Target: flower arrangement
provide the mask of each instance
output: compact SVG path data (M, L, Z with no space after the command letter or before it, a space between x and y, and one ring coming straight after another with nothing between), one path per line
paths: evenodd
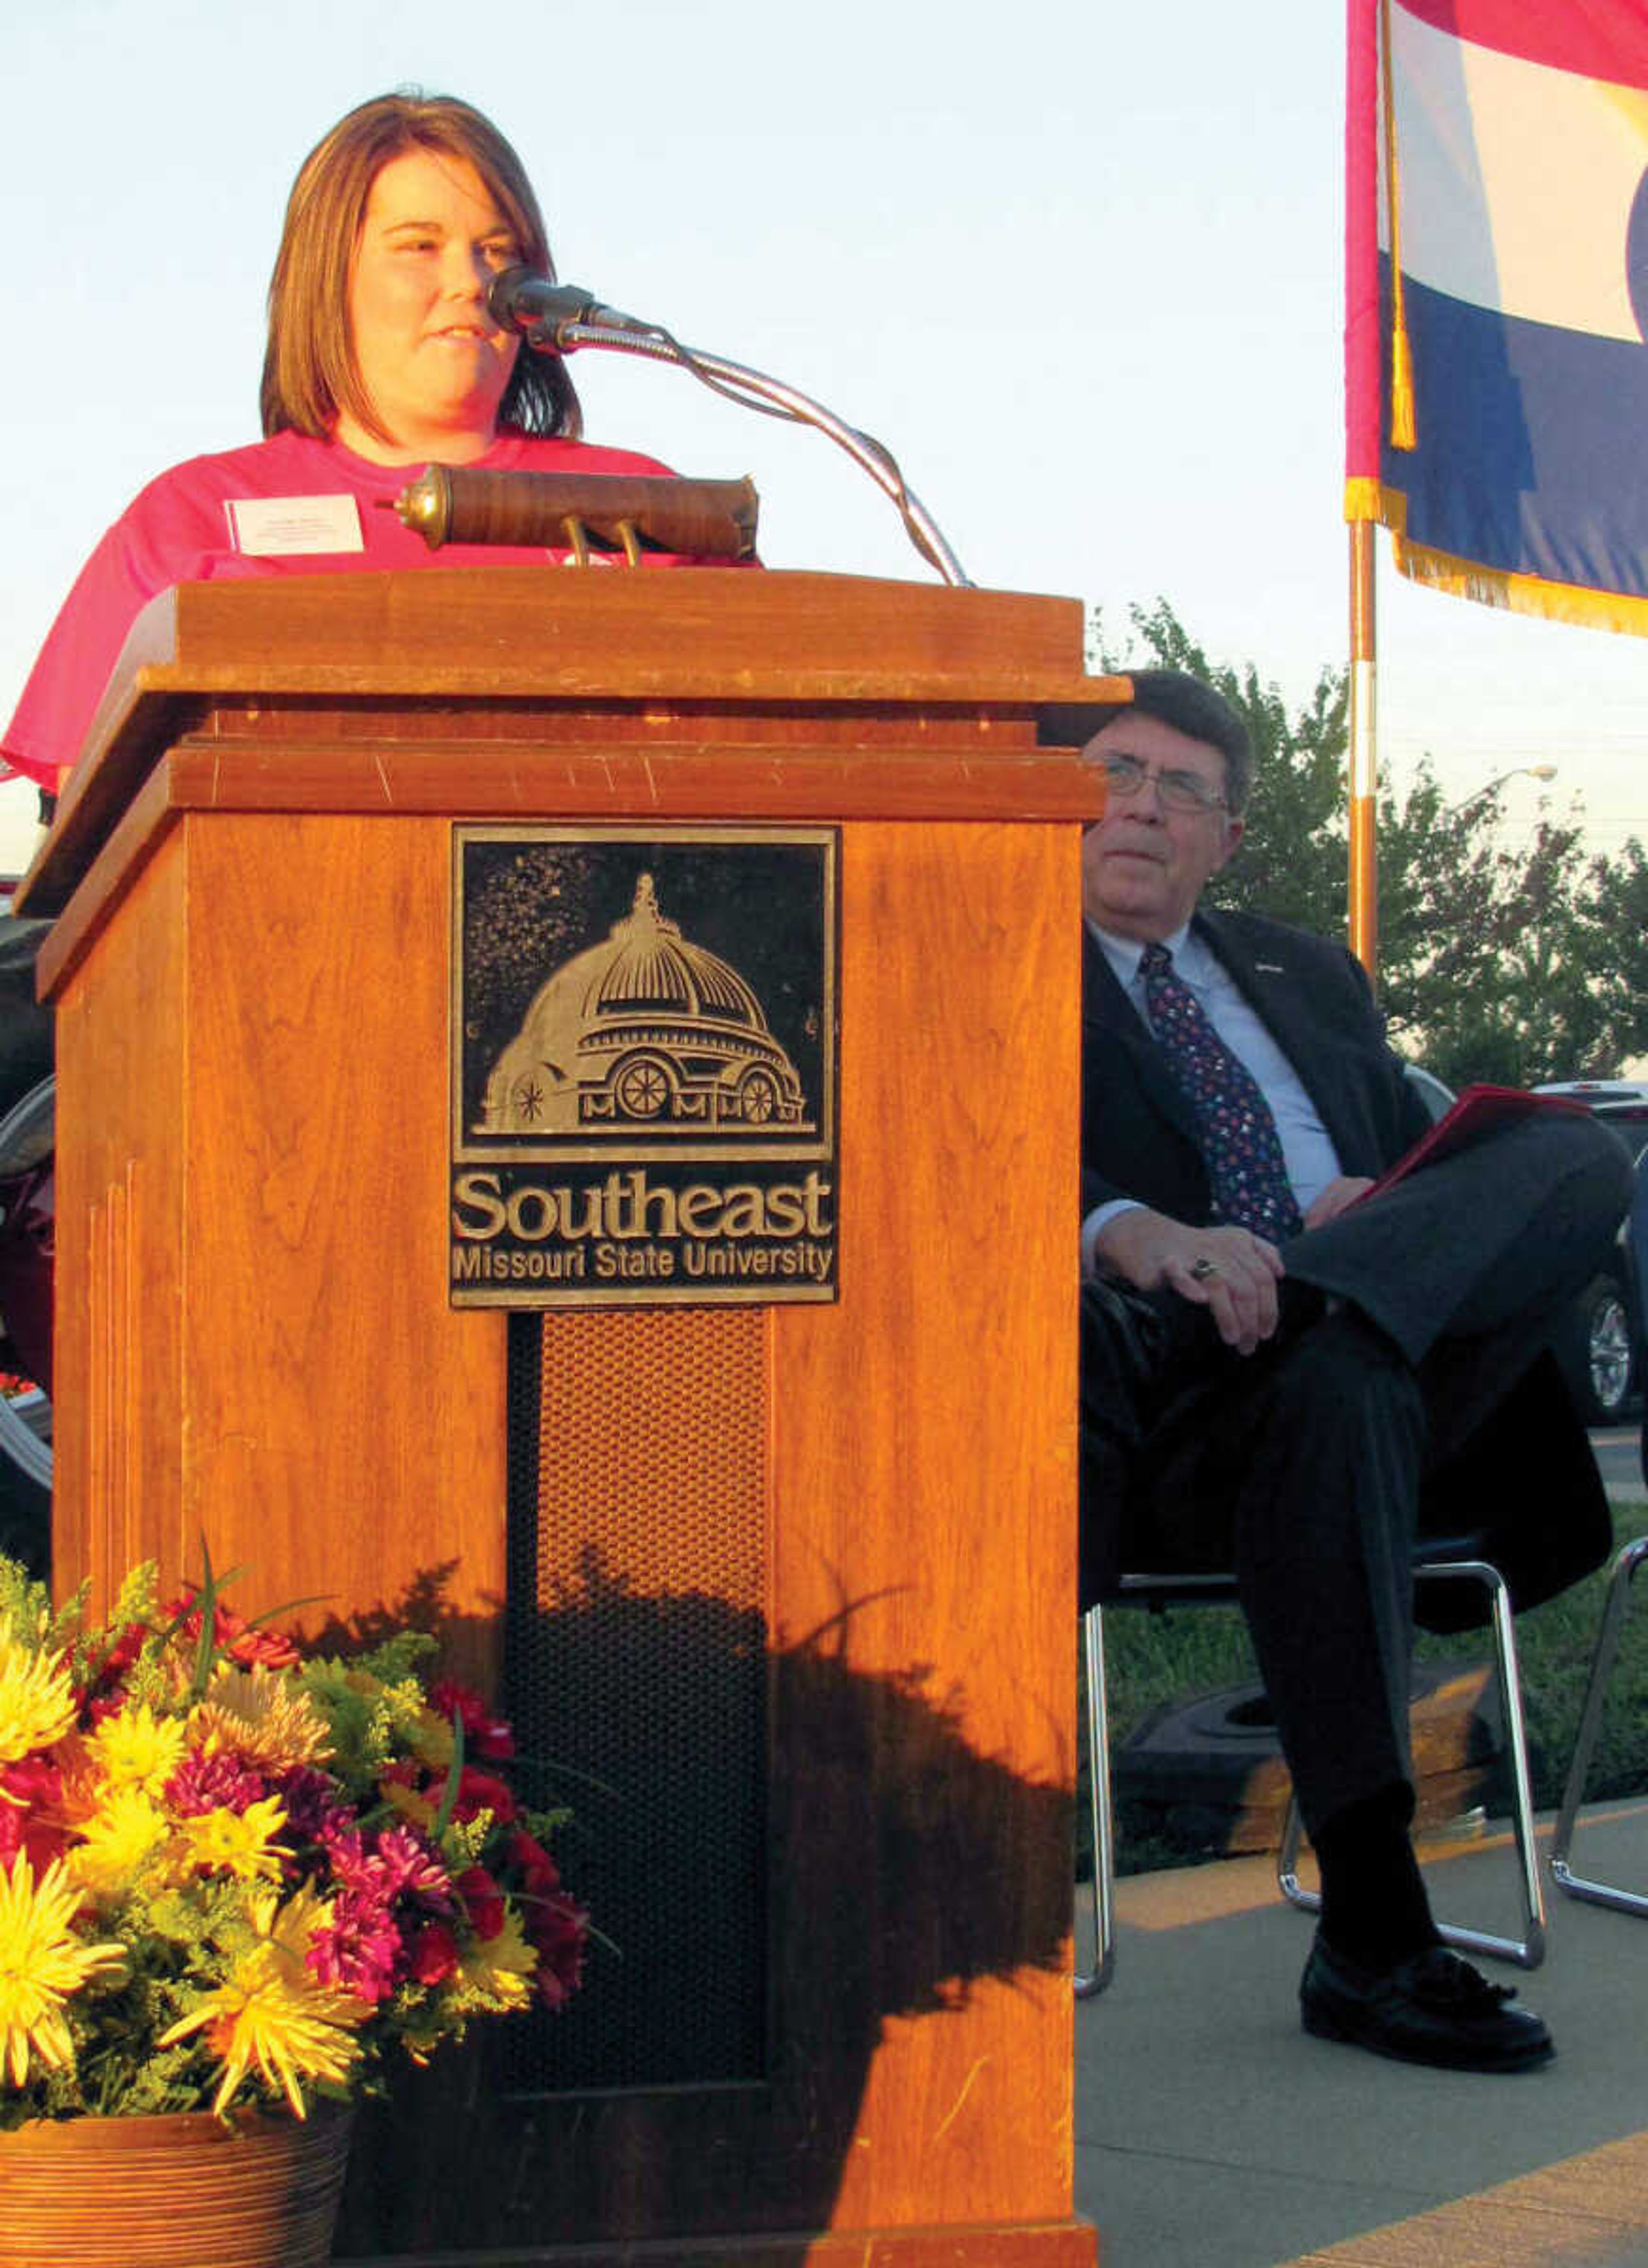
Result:
M288 1638L227 1609L214 1575L162 1607L152 1566L133 1572L106 1628L86 1626L85 1593L60 1610L16 1563L0 1557L0 2129L30 2120L280 2105L305 2117L307 2091L337 2098L372 2090L394 2048L420 2061L475 2018L563 2003L578 1984L589 1919L563 1889L547 1844L566 1815L524 1811L496 1767L512 1755L511 1733L476 1694L423 1675L435 1641L408 1631L358 1657L302 1656Z

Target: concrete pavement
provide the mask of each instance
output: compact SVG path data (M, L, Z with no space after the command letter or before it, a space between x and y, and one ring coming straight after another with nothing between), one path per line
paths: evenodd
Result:
M1295 1997L1313 1924L1277 1898L1272 1860L1257 1858L1126 1880L1118 1885L1119 1957L1110 1989L1076 2011L1076 2206L1097 2225L1106 2268L1478 2268L1648 2266L1648 1921L1575 1902L1547 1881L1549 1951L1537 1972L1482 1964L1548 2019L1558 2054L1546 2069L1509 2079L1418 2070L1304 2035ZM1515 1902L1509 1839L1494 1837L1426 1854L1434 1905L1446 1918L1501 1930L1514 1925ZM1648 1802L1593 1808L1577 1830L1571 1863L1590 1876L1648 1892ZM1085 1954L1085 1887L1078 1894L1078 1955Z

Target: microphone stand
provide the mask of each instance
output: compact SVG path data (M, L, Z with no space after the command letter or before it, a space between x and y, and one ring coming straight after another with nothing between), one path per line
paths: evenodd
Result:
M740 406L814 428L843 449L894 502L915 549L952 586L972 587L972 583L928 512L908 487L895 460L879 441L850 425L798 389L753 369L680 343L670 333L656 327L616 328L601 322L574 320L533 327L526 331L527 343L542 351L570 351L585 346L673 363Z

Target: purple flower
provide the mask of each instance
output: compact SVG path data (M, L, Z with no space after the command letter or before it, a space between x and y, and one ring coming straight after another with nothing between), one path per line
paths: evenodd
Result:
M324 1841L327 1829L342 1815L352 1818L347 1805L326 1775L310 1766L297 1766L281 1774L276 1784L285 1807L292 1832L299 1838L310 1841Z
M316 1933L306 1955L307 1964L322 1983L373 2004L389 1997L406 1966L407 1944L386 1907L374 1896L345 1890L335 1899L332 1923Z
M443 1911L450 1910L452 1900L451 1877L430 1845L407 1826L394 1825L381 1830L377 1837L379 1859L386 1871L394 1896L413 1896L426 1905Z
M240 1816L270 1792L263 1778L240 1756L229 1752L202 1753L196 1750L185 1758L166 1785L166 1794L173 1809L181 1816L200 1816L222 1808Z
M371 1836L357 1827L325 1822L320 1834L335 1879L342 1889L392 1907L401 1896L412 1896L423 1904L445 1911L450 1906L451 1879L429 1845L413 1830L394 1824Z
M325 1850L334 1879L344 1889L372 1896L379 1886L374 1863L367 1854L364 1832L354 1822L353 1814L342 1814L320 1821L316 1838Z

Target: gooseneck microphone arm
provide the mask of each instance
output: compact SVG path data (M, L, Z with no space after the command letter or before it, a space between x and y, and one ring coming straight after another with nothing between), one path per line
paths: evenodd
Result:
M567 353L586 347L673 363L739 406L813 428L841 446L892 500L916 550L951 585L970 587L972 583L931 515L907 485L896 460L879 441L849 424L799 390L751 368L681 343L662 327L644 323L599 304L578 286L555 284L518 268L497 276L489 291L489 308L496 322L522 330L527 344L539 351Z

